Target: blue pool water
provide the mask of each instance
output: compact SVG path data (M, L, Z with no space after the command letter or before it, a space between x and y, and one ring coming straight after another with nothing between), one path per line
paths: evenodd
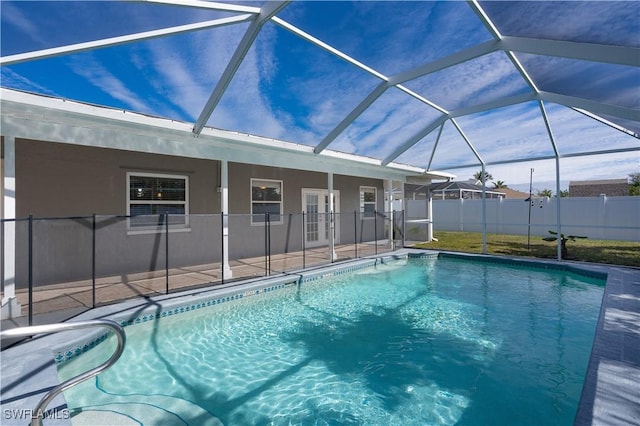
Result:
M604 288L602 281L569 273L455 259L416 259L384 265L234 301L171 317L127 327L127 348L114 368L65 393L69 408L117 413L145 424L215 424L218 420L228 425L305 424L420 425L430 424L505 425L572 424L582 387ZM111 353L106 350L92 350L59 366L60 377L66 378Z

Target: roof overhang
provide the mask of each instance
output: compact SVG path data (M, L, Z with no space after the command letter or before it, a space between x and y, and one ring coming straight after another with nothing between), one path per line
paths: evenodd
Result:
M405 181L410 177L422 180L445 179L455 176L447 173L429 171L419 168L392 163L384 166L376 159L326 150L319 154L313 153L313 147L241 133L205 127L199 135L193 134L193 124L99 106L1 88L0 97L2 136L95 147L204 159L217 160L354 176Z

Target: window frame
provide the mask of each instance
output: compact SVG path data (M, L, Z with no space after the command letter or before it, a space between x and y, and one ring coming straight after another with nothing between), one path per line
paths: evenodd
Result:
M283 223L284 209L284 187L283 180L272 179L256 178L251 178L250 181L249 194L250 206L249 206L251 226L264 226L265 222L263 221L254 221L254 216L258 214L253 211L254 203L258 203L279 204L280 208L279 216L281 220L277 221L270 221L270 225L279 225ZM280 201L276 201L256 200L253 199L253 193L254 181L260 181L270 183L268 182L278 183L280 187Z
M377 210L377 198L378 188L371 186L359 186L359 204L361 219L368 220L374 219L375 213ZM364 201L364 195L366 191L373 192L374 196L374 201ZM365 205L373 205L374 207L373 212L366 212Z
M128 234L134 234L161 233L166 231L166 225L162 226L154 225L132 225L131 218L131 205L151 205L155 204L170 205L184 205L184 223L174 224L169 223L169 232L186 232L190 231L189 222L189 176L185 175L165 173L141 172L129 171L126 175L126 203L127 225ZM138 202L131 199L131 177L179 179L184 181L185 194L184 201L166 200L145 200Z

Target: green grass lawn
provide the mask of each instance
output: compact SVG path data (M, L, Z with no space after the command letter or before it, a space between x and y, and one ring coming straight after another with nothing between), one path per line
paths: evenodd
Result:
M580 239L575 241L567 241L568 255L568 260L619 265L627 266L640 267L640 242ZM527 236L494 234L487 234L487 254L557 259L557 243L544 241L539 237L531 236L529 248L528 245ZM418 248L476 253L482 253L482 233L437 231L433 235L439 240L428 243L418 243L413 246Z

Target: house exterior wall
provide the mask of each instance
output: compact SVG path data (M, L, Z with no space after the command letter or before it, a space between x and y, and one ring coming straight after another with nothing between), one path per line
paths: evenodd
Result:
M164 270L168 245L170 268L218 262L222 259L220 204L220 162L216 161L20 139L16 139L16 172L17 218L33 215L33 261L35 266L34 286L89 279L91 275L93 214L95 214L96 275L100 277L118 274L143 273ZM328 181L326 173L235 163L229 163L229 226L230 232L229 257L233 259L265 255L265 231L263 225L251 225L251 178L281 180L283 184L283 224L271 225L271 254L302 250L302 188L326 189ZM189 179L189 222L186 229L170 229L168 236L163 232L131 232L126 218L128 193L127 172L187 175ZM341 243L353 243L354 211L359 212L360 186L377 187L377 210L384 211L383 180L353 177L335 174L334 189L340 191L340 209L348 213L348 218L339 220ZM28 229L26 220L16 224L16 288L26 285L28 270ZM377 220L377 233L370 218L359 222L358 236L362 241L384 237L384 222Z
M327 189L328 177L326 173L234 163L229 163L229 185L230 233L232 237L229 248L230 256L239 258L258 256L264 253L265 241L263 226L251 226L251 218L233 216L239 214L248 214L251 210L251 179L256 178L282 181L283 203L282 208L283 214L282 224L271 224L271 253L284 253L302 250L302 218L299 214L303 211L302 189ZM339 239L336 243L354 243L353 222L353 212L360 212L360 186L377 187L377 205L379 211L384 211L383 181L376 179L351 177L335 174L333 184L334 190L340 191L340 217L336 222L339 227ZM358 238L366 241L375 239L375 232L373 221L369 219L360 219L358 214ZM381 219L378 225L378 235L382 238L384 227ZM251 241L252 244L241 243Z
M127 215L127 172L165 173L185 175L189 177L190 196L189 201L189 214L220 213L220 196L215 189L219 184L219 162L145 153L16 139L16 169L17 217L25 217L32 213L35 217L58 217L92 215Z
M219 260L221 250L214 235L219 229L220 194L215 190L219 183L219 162L213 161L37 141L16 139L16 217L24 218L31 214L36 218L52 218L48 220L35 220L33 226L33 262L38 265L34 279L34 285L85 279L91 276L92 249L92 220L87 218L67 219L54 219L68 216L85 217L96 213L96 271L98 276L106 276L116 273L146 272L164 268L166 257L166 235L161 232L134 233L129 231L126 217L115 218L114 215L127 215L127 172L162 173L186 175L189 179L189 215L211 214L191 219L188 232L170 232L169 249L173 265L207 263ZM18 254L16 267L17 281L22 283L27 273L27 222L18 222L17 227L16 250Z

